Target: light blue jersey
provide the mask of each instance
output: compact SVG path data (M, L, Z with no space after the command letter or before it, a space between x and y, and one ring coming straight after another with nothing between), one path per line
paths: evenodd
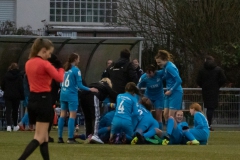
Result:
M162 80L163 74L164 74L162 70L158 70L160 71L156 71L155 75L152 77L148 77L146 73L142 75L137 85L138 88L146 87L145 94L143 94L151 100L151 101L158 100L163 100L164 94Z
M177 68L172 62L168 61L164 67L163 69L164 73L164 78L166 81L166 86L167 90L175 91L179 91L183 92L181 85L182 81L179 75L179 72Z
M138 108L139 115L137 116L139 117L138 120L139 120L138 124L136 128L136 132L142 133L145 138L149 138L155 135L156 133L155 128L158 128L159 126L158 122L156 121L152 115L152 113L146 109L143 105L140 104Z
M119 94L117 97L117 105L116 109L115 116L121 118L131 120L132 116L134 116L138 115L138 111L137 106L138 104L136 103L137 101L136 97L127 92L123 94Z
M187 126L189 125L185 122L183 122L177 123L177 122L173 117L169 117L171 118L168 118L167 125L166 134L169 136L170 140L169 144L181 144L183 140L183 132L182 128L183 126Z
M131 142L133 134L133 130L132 117L134 117L138 115L137 102L137 101L136 97L127 92L123 94L119 94L117 97L117 105L114 117L112 121L111 134L113 135L117 133L122 133L123 131L126 135L126 139Z
M208 122L205 116L200 112L196 112L194 115L194 128L198 129L202 129L206 131L207 132L209 132L209 127Z
M64 76L64 80L61 84L61 90L60 97L60 101L77 101L78 103L78 90L80 89L84 90L89 91L89 88L84 86L82 83L81 71L75 66L72 66L71 69L66 72L65 72Z
M195 138L197 140L201 143L199 144L205 145L207 144L209 136L210 133L209 128L208 122L205 116L200 112L196 112L194 115L194 126L191 130L190 128L189 131ZM190 141L191 139L192 141L192 139L188 137Z

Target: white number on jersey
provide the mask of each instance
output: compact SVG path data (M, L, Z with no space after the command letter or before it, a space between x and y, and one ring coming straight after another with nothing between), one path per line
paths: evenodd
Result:
M69 73L66 78L63 83L62 82L63 87L68 87L70 84L69 77Z
M140 109L138 109L139 115L142 115L143 113L144 112Z
M125 100L121 101L121 102L118 108L118 113L124 113L124 104L123 106L124 101Z

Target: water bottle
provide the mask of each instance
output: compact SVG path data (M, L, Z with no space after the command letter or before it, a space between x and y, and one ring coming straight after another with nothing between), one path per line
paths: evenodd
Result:
M185 110L185 101L182 101L182 110Z

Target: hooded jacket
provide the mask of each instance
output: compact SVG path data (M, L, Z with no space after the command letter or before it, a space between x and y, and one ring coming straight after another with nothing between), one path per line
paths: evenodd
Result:
M96 96L96 98L97 96L99 100L102 101L107 97L109 96L109 98L113 101L115 101L117 96L117 93L107 84L109 83L99 81L99 82L92 83L89 85L87 86L91 88L93 88L91 87L97 88L99 92L98 93L94 93L89 91L82 91L81 95L83 96L83 94L92 94Z
M117 62L110 66L107 70L107 77L111 80L113 87L112 87L114 91L115 91L119 94L120 93L124 93L125 91L125 87L128 82L134 82L136 85L138 81L138 77L135 69L134 68L133 64L128 60L130 59L124 58L120 58Z
M226 81L226 78L224 73L222 69L218 66L216 64L213 60L207 60L204 64L203 68L199 71L197 78L197 83L202 89L202 94L205 108L216 108L218 105L218 99L219 91L220 87L224 85Z
M5 75L2 82L1 87L1 88L4 92L4 99L15 100L19 99L20 100L24 100L24 96L23 79L19 69L14 69L9 71L8 71Z

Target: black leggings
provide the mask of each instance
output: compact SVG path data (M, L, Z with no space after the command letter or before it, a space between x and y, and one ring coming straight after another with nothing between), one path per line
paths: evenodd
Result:
M5 99L6 111L6 116L7 126L11 126L12 124L12 118L13 120L13 125L16 126L17 126L18 122L18 112L20 101L21 100L11 100Z
M95 114L94 99L94 94L90 93L89 94L83 95L82 95L81 99L80 103L81 101L81 107L84 115L85 121L86 136L90 136L89 135L94 133L95 118Z
M206 115L207 113L207 118L209 126L211 126L212 122L212 120L214 112L215 109L213 108L207 108Z

